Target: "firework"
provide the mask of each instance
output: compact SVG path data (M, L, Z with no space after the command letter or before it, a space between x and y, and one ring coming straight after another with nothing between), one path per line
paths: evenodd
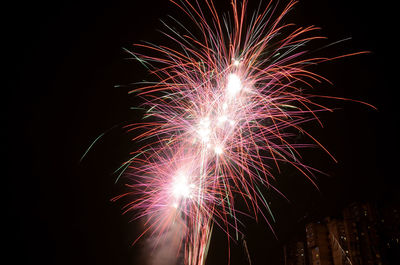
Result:
M314 146L324 147L300 126L304 123L318 119L317 112L331 110L314 102L316 96L305 93L305 89L325 78L310 71L307 67L335 58L311 57L303 47L309 42L323 37L316 35L317 27L297 27L292 24L284 24L283 19L297 1L290 1L279 13L277 4L269 2L264 10L247 17L246 13L247 1L231 1L233 13L223 19L211 0L197 1L182 0L178 3L170 0L193 21L190 29L174 19L175 27L168 26L168 32L162 33L175 43L174 47L161 46L150 44L136 44L136 50L145 50L149 52L130 52L134 57L148 68L156 81L146 83L131 92L142 98L146 111L144 123L127 125L127 130L134 133L134 142L143 144L121 168L129 181L129 191L115 199L130 195L132 199L124 208L125 212L135 212L135 218L144 218L146 225L143 235L148 234L160 240L173 225L179 224L183 233L179 249L183 251L185 264L192 265L204 264L213 226L218 226L226 232L229 240L232 230L237 236L240 232L238 223L240 215L247 214L264 218L268 223L268 204L261 191L262 186L280 192L270 183L282 163L293 166L313 183L315 169L303 164L298 149ZM299 133L310 138L314 144L298 143L292 140ZM241 210L235 208L235 201L239 198L245 202L247 209Z

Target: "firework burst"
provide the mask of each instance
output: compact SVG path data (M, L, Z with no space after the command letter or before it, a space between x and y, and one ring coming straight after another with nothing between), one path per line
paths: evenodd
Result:
M315 169L303 164L298 149L317 145L326 151L320 143L301 127L303 123L318 119L317 112L331 110L314 102L316 96L305 93L304 89L326 79L310 71L307 67L336 58L311 57L304 48L308 42L324 37L316 36L317 26L301 27L283 23L283 19L297 2L290 0L280 13L272 0L265 9L256 11L250 18L246 14L247 0L240 2L232 0L232 14L222 19L211 0L197 1L182 0L178 2L169 0L192 20L190 29L174 19L175 27L168 26L168 32L162 33L175 43L175 48L150 44L136 44L136 50L147 50L147 52L130 52L134 57L148 68L157 81L146 83L131 92L143 99L147 122L125 126L136 136L132 139L142 145L122 167L124 173L130 181L128 192L114 199L129 195L134 199L125 206L125 212L133 211L136 218L145 218L146 228L142 235L147 233L160 238L172 225L179 223L184 231L180 249L184 251L185 264L192 265L204 264L213 225L220 226L230 238L231 232L240 233L238 216L246 213L256 217L261 215L269 224L266 212L270 212L260 188L264 186L279 192L271 183L275 172L284 163L293 166L313 183ZM309 137L314 144L296 143L292 138L300 133ZM236 198L241 198L248 207L242 212L234 207Z

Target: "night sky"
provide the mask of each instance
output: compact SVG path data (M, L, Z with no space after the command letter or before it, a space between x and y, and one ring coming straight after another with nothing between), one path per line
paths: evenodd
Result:
M161 44L163 40L157 30L162 28L161 20L171 15L182 21L188 21L167 0L123 1L73 3L69 1L38 2L34 1L16 2L2 8L2 62L6 69L1 96L6 107L3 113L6 151L4 152L6 173L3 184L6 191L3 202L7 209L1 213L7 224L2 226L7 253L12 259L11 264L141 264L145 254L140 250L142 245L131 246L140 231L139 223L129 222L131 215L121 215L122 202L113 203L109 200L124 191L123 182L115 184L116 175L112 173L136 148L121 126L141 120L140 114L130 109L141 102L128 93L131 83L150 78L141 65L130 58L123 48L133 49L132 44L143 40ZM330 174L318 176L319 191L295 170L284 167L275 184L287 197L288 201L274 193L267 193L277 222L272 224L277 236L277 240L263 220L244 219L246 239L253 265L276 264L281 257L281 245L302 230L306 222L337 213L351 201L376 201L381 204L399 203L398 168L398 97L397 68L398 47L396 17L389 6L380 6L374 1L308 1L299 2L286 20L302 26L315 25L322 27L320 34L328 37L324 45L349 37L353 39L326 49L326 55L335 55L360 51L371 51L366 55L356 56L328 63L312 69L333 81L333 86L327 83L315 84L315 93L365 101L377 107L377 111L364 105L346 101L319 101L327 106L337 108L336 112L320 114L325 128L315 124L304 125L340 162L335 162L321 150L304 150L304 162ZM207 264L227 264L226 237L219 231L214 232ZM247 264L243 248L240 242L231 246L232 255L231 264ZM95 138L108 129L107 134L97 142L81 163L80 158ZM228 0L218 2L218 9L226 12L229 8Z

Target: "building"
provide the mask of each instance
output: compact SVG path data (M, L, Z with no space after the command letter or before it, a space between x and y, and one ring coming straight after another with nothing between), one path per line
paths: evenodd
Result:
M325 219L328 230L329 240L331 248L331 253L334 265L347 265L351 264L349 253L347 246L347 238L343 220L333 219L329 217Z
M306 225L306 234L291 241L284 246L284 265L369 265L400 264L400 209L399 205L383 205L378 209L375 204L369 203L352 203L342 211L342 217L338 216L335 218L327 217L322 221L312 222Z
M332 259L331 250L328 232L327 226L323 223L319 222L314 222L306 225L306 232L307 250L310 265L333 265Z
M343 220L349 257L352 265L378 265L382 264L382 258L380 249L380 245L377 226L378 224L378 212L375 206L369 203L354 203L343 210Z
M306 265L307 263L307 259L305 242L301 240L294 240L286 244L284 249L285 253L285 265Z
M400 207L398 206L389 205L382 207L380 214L379 227L380 227L381 243L384 259L384 264L400 264Z

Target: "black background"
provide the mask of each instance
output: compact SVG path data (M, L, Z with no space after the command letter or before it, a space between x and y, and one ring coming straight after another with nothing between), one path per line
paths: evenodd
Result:
M129 223L130 216L121 216L121 203L113 203L109 200L123 191L122 183L114 184L116 176L113 172L135 147L120 125L140 120L138 113L129 109L140 102L128 93L129 87L113 87L139 81L148 77L144 68L129 58L122 48L132 49L132 44L144 40L157 43L161 41L157 29L163 28L159 20L170 14L185 22L184 16L167 1L137 1L88 2L54 1L50 3L38 1L15 2L2 7L2 62L5 69L2 90L2 98L5 105L4 118L5 164L3 212L6 252L12 259L12 264L140 264L140 245L131 247L140 229L133 223ZM304 151L304 162L329 173L329 177L321 175L318 180L319 191L297 173L284 169L276 184L291 202L271 193L269 199L277 221L272 224L278 237L276 240L264 221L244 220L247 226L243 228L253 264L279 264L282 243L303 229L304 222L324 216L337 214L343 206L355 200L370 200L385 204L398 203L397 169L398 153L397 64L397 25L393 7L370 1L306 1L299 2L287 20L302 26L313 24L322 27L321 34L328 37L327 44L349 37L353 39L328 49L328 53L339 54L361 51L371 51L369 55L355 56L322 65L315 69L333 82L333 87L327 83L316 84L317 93L360 100L375 105L378 110L354 102L330 101L325 103L340 109L334 112L321 115L325 128L312 123L307 127L338 160L337 164L320 150ZM217 230L213 236L207 264L227 264L226 237ZM231 245L231 264L247 264L241 242ZM94 139L114 125L118 125L101 138L81 163L80 158ZM218 1L218 7L225 12L229 9L228 1Z

